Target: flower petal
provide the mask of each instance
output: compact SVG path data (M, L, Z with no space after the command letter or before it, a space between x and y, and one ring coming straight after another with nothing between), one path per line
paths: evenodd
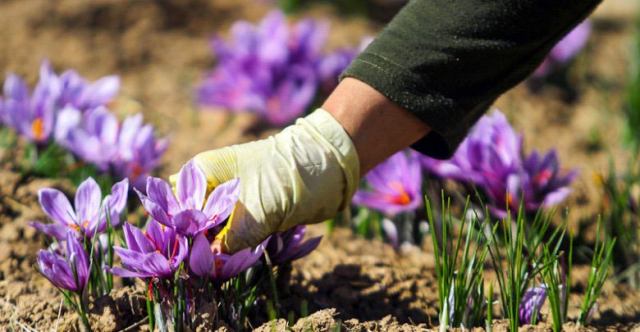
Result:
M202 234L199 234L195 239L191 250L191 254L189 260L189 266L192 272L196 275L201 277L205 277L210 275L212 271L214 263L214 257L211 251L210 244L206 237Z
M104 198L104 204L103 204L105 211L103 212L104 216L109 215L111 224L116 228L120 223L120 215L125 208L128 196L128 190L129 182L126 178L121 181L113 185L111 193Z
M239 179L233 179L218 186L214 190L209 196L203 211L207 217L212 218L215 216L221 222L228 218L236 204L240 193L240 185Z
M280 264L291 261L296 260L303 257L307 255L312 251L316 249L322 240L322 235L317 237L311 238L294 248L284 256L283 256L281 261L274 261L275 264Z
M57 223L51 224L47 224L36 222L30 222L29 225L39 231L49 236L54 238L59 241L63 241L66 237L67 232L74 232L68 227Z
M197 166L193 160L191 160L181 168L177 178L176 189L177 197L183 209L202 209L207 188L207 184L205 176L201 169Z
M75 208L76 208L78 224L82 227L84 231L90 231L87 235L92 236L95 228L88 228L89 224L97 223L99 217L102 195L99 186L91 176L81 183L77 190L75 197Z
M202 212L198 210L186 210L179 213L173 217L173 223L175 228L178 233L185 235L195 235L205 229L207 225L208 219L206 215Z
M80 100L84 107L91 108L103 105L109 102L117 95L120 85L120 79L116 76L108 76L102 78L87 86L80 97Z
M226 280L236 276L242 272L255 265L258 261L262 255L264 251L264 246L262 244L253 249L251 248L246 248L230 256L223 267L221 272L218 278L221 280Z
M167 213L165 209L164 209L159 205L148 197L143 194L135 188L133 189L138 195L144 208L149 214L152 218L160 223L173 228L173 222Z
M157 249L155 245L145 235L142 231L126 222L123 228L125 240L128 249L132 251L138 252L142 252L146 253L153 252Z
M57 287L72 291L78 290L72 271L66 261L58 255L46 250L40 250L37 257L38 267L41 273L51 282Z
M154 177L147 178L146 194L150 200L151 200L166 212L167 214L172 215L177 213L181 210L179 205L174 195L170 185L165 181L161 179Z
M84 247L80 243L77 238L72 232L68 232L66 240L68 260L69 264L73 265L73 271L75 271L76 275L74 278L78 282L77 287L78 290L83 290L88 282L89 276L89 262L88 255Z
M76 215L69 201L63 193L58 190L50 188L40 189L38 193L39 202L43 210L53 221L65 226L76 225Z

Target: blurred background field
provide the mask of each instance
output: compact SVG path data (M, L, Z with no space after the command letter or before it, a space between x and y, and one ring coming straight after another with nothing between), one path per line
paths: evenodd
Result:
M165 179L198 152L263 137L276 132L277 128L264 125L255 114L235 114L219 109L207 113L196 101L194 90L216 62L208 40L216 34L226 38L232 24L239 19L257 22L275 7L269 0L192 0L123 1L105 0L0 0L0 73L16 72L32 84L37 80L37 69L43 59L48 59L56 71L72 68L91 80L110 74L120 75L122 85L120 95L110 106L119 118L139 112L171 141L158 174ZM626 110L633 65L640 65L640 57L634 59L634 43L639 44L640 1L607 0L591 15L592 33L585 48L559 78L551 78L543 83L526 81L502 96L495 105L504 113L517 131L524 133L526 150L556 149L563 169L579 169L579 174L572 186L572 195L560 205L569 209L569 229L582 235L587 244L595 238L595 220L610 204L602 184L612 166L619 170L625 170L634 155L625 138L640 128L629 128ZM378 240L366 240L341 227L329 235L325 224L311 227L311 234L326 234L317 252L294 264L286 287L292 296L282 299L282 312L295 311L299 317L302 305L309 310L311 323L300 320L294 329L303 330L306 323L326 331L340 320L345 328L357 330L420 330L438 320L438 304L431 239L417 245L396 250ZM4 168L0 173L0 313L0 325L44 330L56 320L60 300L33 268L35 250L41 241L24 223L42 216L35 202L35 192L50 180L34 180L27 183ZM383 0L371 0L366 6L353 8L330 1L306 1L287 18L293 21L306 16L330 23L326 51L358 46L364 37L376 35L398 7ZM594 324L599 329L638 329L640 320L640 293L629 285L607 284ZM97 314L101 330L119 330L136 323L142 315L138 312L119 322L118 311L134 311L120 298L121 303L104 305L109 309ZM575 283L585 283L589 268L587 263L577 268ZM273 327L284 328L284 320L261 326L266 331ZM577 307L580 299L576 295L569 301ZM264 314L255 321L263 323L269 318ZM505 323L498 322L497 329L505 329ZM534 328L542 330L550 326L542 324ZM68 326L74 320L66 315Z

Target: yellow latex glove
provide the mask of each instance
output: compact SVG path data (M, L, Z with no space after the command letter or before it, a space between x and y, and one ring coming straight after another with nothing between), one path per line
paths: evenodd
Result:
M259 243L272 233L286 230L296 225L316 223L334 217L336 213L349 204L359 182L359 160L351 139L339 123L326 111L319 109L312 114L299 120L279 133L266 139L205 152L196 155L193 160L205 173L210 189L233 178L239 178L241 187L239 200L227 226L218 236L224 251L233 252Z

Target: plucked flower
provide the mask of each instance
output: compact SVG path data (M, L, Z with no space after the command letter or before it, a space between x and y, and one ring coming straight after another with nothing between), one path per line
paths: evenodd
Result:
M210 244L205 235L201 233L195 237L189 260L189 267L194 275L204 278L210 278L217 281L224 281L236 276L251 267L257 264L264 251L264 243L259 245L255 248L247 248L230 255L219 252L211 251Z
M530 288L526 290L524 294L519 307L519 319L521 324L531 324L535 316L537 322L540 318L540 311L546 299L547 295L547 289L545 284L539 286Z
M38 230L61 241L67 237L67 233L90 238L95 234L100 234L106 230L108 219L114 227L120 225L120 216L126 205L128 190L128 180L126 179L114 184L110 194L103 198L99 187L93 178L89 177L77 188L73 208L66 196L59 190L51 188L41 189L38 193L39 202L44 212L54 223L48 224L34 222L30 224Z
M564 37L554 46L541 64L535 71L532 76L535 78L542 78L548 75L555 70L564 67L579 54L579 53L586 45L591 32L591 24L589 20L585 20L577 26Z
M65 244L59 251L51 250L40 250L37 257L38 268L45 277L58 288L75 292L81 293L87 284L89 276L89 263L88 254L73 233L69 232L64 239Z
M2 119L5 125L16 130L19 134L36 143L43 143L49 140L55 124L56 108L56 104L61 92L61 86L60 81L47 62L43 62L40 68L40 78L32 94L29 94L29 90L25 82L17 75L11 74L7 77L4 83L4 94L2 112Z
M386 215L392 217L401 212L412 211L416 210L422 202L421 186L422 184L422 176L419 161L415 153L402 151L395 154L372 170L365 177L368 188L359 190L355 195L353 199L354 204L363 206L383 212Z
M421 157L422 164L427 172L443 179L451 179L475 186L487 195L489 199L488 205L492 213L499 217L505 217L508 211L516 214L521 204L527 212L534 212L542 207L547 208L559 203L567 197L570 192L569 186L578 173L573 171L567 173L561 172L556 152L552 150L542 157L535 151L528 155L524 154L522 137L515 132L501 112L496 111L481 118L450 160L437 160L427 157Z
M234 207L239 195L239 181L235 179L224 183L216 187L210 195L206 197L207 183L204 173L196 166L194 162L190 161L182 167L177 176L175 195L168 183L161 179L153 177L147 178L146 195L136 190L146 211L156 220L165 225L176 229L181 234L193 237L199 233L212 228L221 224L228 218Z
M111 272L115 275L123 277L154 278L170 278L180 265L184 261L188 254L188 244L187 239L179 234L173 229L162 225L153 220L148 223L146 232L143 232L139 229L127 223L124 226L124 235L127 248L118 247L114 247L115 253L120 257L123 267L115 267L111 268Z
M279 265L304 257L316 248L320 243L322 236L315 237L303 242L306 231L306 226L300 225L283 232L272 235L267 245L266 250L271 262L275 265Z
M316 94L318 86L318 78L316 67L321 55L320 51L326 39L327 31L326 25L310 19L303 20L291 26L287 23L284 14L278 11L272 11L257 26L244 21L236 22L231 29L231 42L226 42L216 37L211 43L218 60L217 66L205 79L198 90L198 102L203 105L222 107L235 112L252 112L258 114L272 125L284 125L301 115L311 104Z

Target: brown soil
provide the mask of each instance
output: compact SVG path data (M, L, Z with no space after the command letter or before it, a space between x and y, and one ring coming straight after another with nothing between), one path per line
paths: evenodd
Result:
M257 20L268 10L266 2L223 0L213 2L176 0L162 1L5 0L0 3L0 72L14 71L34 81L40 60L48 57L57 69L73 68L90 78L116 73L123 78L123 96L113 105L117 112L124 114L139 110L173 140L161 175L169 175L194 154L203 150L252 139L266 133L253 130L256 120L250 116L233 116L220 112L199 112L192 101L192 92L203 72L213 64L206 39L215 31L224 31L238 18ZM575 94L550 86L534 94L523 84L500 99L497 105L510 116L516 128L525 132L527 147L540 149L557 148L563 165L568 168L580 167L581 175L569 204L573 212L573 222L591 224L599 208L600 192L591 175L605 170L610 156L622 167L626 157L620 146L623 119L621 109L633 17L638 8L625 0L609 0L595 15L595 32L588 49L570 75ZM304 301L308 303L310 316L299 320L291 328L295 331L326 331L336 326L355 331L421 331L437 322L437 296L433 268L433 258L428 249L406 248L399 253L379 242L356 238L348 231L339 229L326 237L318 250L308 257L295 263L281 300L282 308L300 314ZM65 181L24 178L3 165L0 169L0 325L9 330L75 330L77 317L65 309L57 292L35 269L35 254L44 244L43 239L27 226L28 221L42 219L35 195L40 187L54 186L71 193L73 187ZM92 322L100 331L147 330L140 290L125 287L96 302L91 315ZM610 282L606 287L592 330L640 330L640 293ZM356 17L339 16L328 7L315 7L308 10L311 15L331 18L332 30L329 48L357 43L362 36L375 33L381 26ZM263 324L258 331L284 330L287 322L281 320ZM588 267L576 269L576 292L584 287ZM576 317L580 296L574 293L571 299L570 317ZM524 330L549 330L549 326L541 324ZM496 320L495 330L506 330L506 323ZM595 132L599 138L599 145L589 140ZM312 232L321 233L324 228L317 225ZM575 326L567 325L566 330L577 330Z

